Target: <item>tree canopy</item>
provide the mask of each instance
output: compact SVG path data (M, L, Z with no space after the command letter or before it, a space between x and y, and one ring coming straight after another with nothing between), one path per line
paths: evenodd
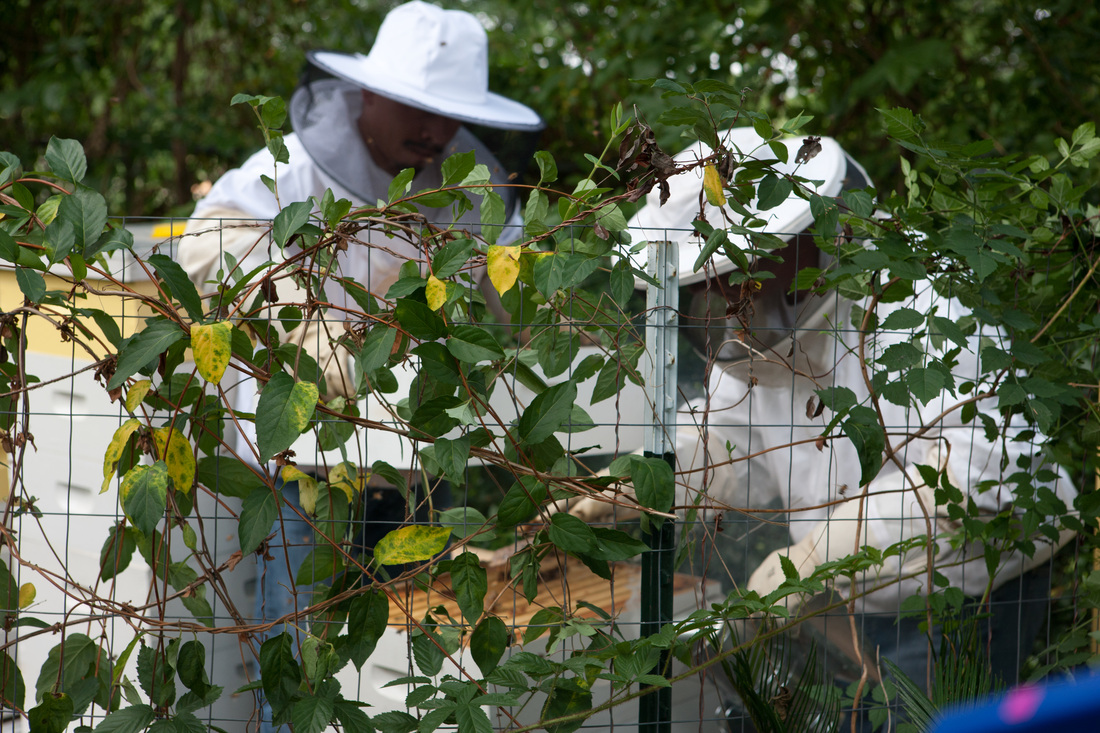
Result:
M779 120L803 112L814 115L813 131L836 137L866 165L880 187L900 189L903 179L896 153L883 143L882 124L874 109L905 106L926 121L930 139L991 139L998 150L1052 149L1053 140L1100 116L1095 45L1100 29L1100 10L1088 3L960 0L918 5L901 1L827 0L810 5L792 0L736 4L671 2L624 4L601 0L573 3L472 0L463 6L478 14L490 31L492 88L534 106L549 123L539 146L556 155L564 180L579 180L588 168L583 156L600 152L599 124L617 102L635 106L651 124L663 108L658 92L636 80L662 77L686 83L709 77L747 90L746 105ZM89 182L107 194L112 210L133 215L187 214L192 204L192 186L240 163L256 146L252 118L228 102L237 93L290 95L309 48L365 51L382 17L396 2L368 3L350 0L319 6L286 0L256 5L217 0L124 0L104 6L79 0L15 1L7 10L8 28L20 28L0 46L0 148L39 161L52 134L81 141L89 153ZM664 131L660 143L677 150L676 129Z

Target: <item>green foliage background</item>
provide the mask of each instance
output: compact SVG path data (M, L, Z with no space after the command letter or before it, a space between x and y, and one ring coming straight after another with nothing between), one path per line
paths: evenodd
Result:
M814 132L835 137L864 163L879 186L900 189L902 178L895 153L883 145L877 108L907 107L928 121L930 139L991 139L999 151L1050 150L1055 137L1067 138L1077 125L1100 117L1100 60L1094 50L1100 33L1100 10L1093 3L958 0L936 3L853 0L647 3L472 0L462 4L490 26L492 88L534 106L549 122L540 146L556 155L564 181L575 183L587 170L582 153L598 154L602 144L599 127L617 101L635 105L652 124L661 112L661 100L653 90L630 80L665 76L685 82L706 77L753 89L749 103L777 118L803 110L815 115ZM28 162L43 153L50 135L81 140L92 164L87 183L106 193L112 212L140 215L188 214L193 183L216 178L257 148L251 116L227 104L239 92L290 95L308 48L366 51L382 17L396 2L274 0L268 3L239 3L226 0L122 0L104 4L81 0L13 0L5 9L5 25L14 30L0 47L0 147ZM664 130L660 142L676 149L676 130Z

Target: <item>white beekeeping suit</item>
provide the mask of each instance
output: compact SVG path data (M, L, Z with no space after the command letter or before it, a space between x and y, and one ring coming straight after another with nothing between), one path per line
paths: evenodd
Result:
M202 293L211 293L220 270L224 282L232 269L225 255L230 255L238 273L247 273L269 261L276 266L298 250L279 253L265 234L275 216L289 203L321 199L327 191L359 208L386 202L394 175L373 159L367 129L361 124L366 94L376 95L433 116L500 129L537 132L544 124L534 110L488 91L487 44L484 30L473 16L461 11L449 11L415 0L387 14L369 55L317 51L308 53L308 77L295 92L288 107L294 132L283 137L290 161L277 166L266 148L220 178L197 206L179 246L179 262ZM415 236L387 236L379 226L361 232L338 257L334 276L352 279L377 297L384 296L406 261L425 257ZM335 305L287 334L282 342L298 344L317 360L325 375L329 398L354 393L347 350L334 351L335 341L343 336L344 309L358 309L342 287L332 286L326 292ZM429 164L419 168L409 187L410 192L438 189L444 181L440 164L452 154L474 152L476 164L486 166L492 185L509 183L509 175L494 154L465 127L460 127ZM480 195L470 193L472 209L461 211L454 207L419 209L427 223L480 233ZM514 190L501 186L493 189L504 199L507 223L497 243L506 244L523 232ZM253 411L256 397L251 380L245 379L235 391L234 404L239 410ZM278 280L277 291L279 303L305 302L305 294L288 278ZM275 181L277 198L261 177ZM250 428L245 428L245 438L254 438ZM264 315L276 318L276 308Z
M1062 530L1057 541L1035 536L1035 552L1004 551L991 579L981 543L953 544L960 525L925 483L918 464L944 473L983 520L1013 510L1016 472L1046 478L1034 483L1070 507L1077 492L1061 470L1046 464L1034 443L1021 439L1026 428L1022 421L1010 424L991 440L978 419L964 422L959 385L980 379L979 350L985 343L1007 349L1005 333L975 320L959 300L936 293L929 281L915 282L916 293L904 301L876 305L878 323L904 308L975 329L958 343L924 328L870 332L862 346L852 312L863 313L873 306L836 295L791 294L786 282L770 281L737 318L726 318L724 297L715 324L707 323L709 353L715 356L705 396L680 407L676 438L678 506L756 509L778 504L787 511L790 544L775 551L746 578L732 579L764 594L778 587L784 579L780 557L789 557L803 578L821 564L853 554L861 545L882 549L919 536L932 537L933 551L921 546L890 558L857 578L864 596L856 603L858 612L896 614L906 597L929 592L928 557L934 556L935 570L968 596L978 598L1048 560L1073 534ZM700 295L709 275L712 290L731 287L721 283L736 266L719 251L703 271L693 271L704 240L691 229L700 212L716 229L723 226L723 213L704 199L701 170L693 170L670 179L670 196L663 206L655 189L630 224L633 239L680 242L680 282ZM951 370L952 384L927 402L912 398L904 407L880 396L873 403L861 358L873 362L899 343L921 355L916 367L961 346ZM834 412L820 408L819 390L830 389L880 411L892 457L865 487L860 486L864 468L854 443L843 436L821 440ZM799 140L786 140L789 161L776 167L811 180L810 189L825 198L869 185L865 172L834 140L824 138L816 158L795 163ZM765 223L762 229L792 243L779 253L786 259L799 258L798 267L826 267L831 263L803 233L813 222L809 201L792 194L784 203L764 211L749 207ZM775 157L751 128L737 128L718 134L725 144L762 159ZM589 499L574 504L571 511L590 520L606 515L612 505ZM675 157L680 165L698 161L712 152L698 142ZM703 331L698 311L689 306L682 321L684 331ZM996 411L996 397L978 401L978 410Z

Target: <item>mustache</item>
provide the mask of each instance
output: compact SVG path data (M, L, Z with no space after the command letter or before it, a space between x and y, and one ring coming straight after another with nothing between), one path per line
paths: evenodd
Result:
M414 140L406 140L403 145L409 149L421 154L426 154L430 157L434 157L440 155L444 152L443 146L438 146Z

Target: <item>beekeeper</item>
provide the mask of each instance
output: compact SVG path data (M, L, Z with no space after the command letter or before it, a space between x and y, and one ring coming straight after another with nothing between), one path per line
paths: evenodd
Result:
M1058 478L1041 483L1070 507L1076 492L1069 480L1028 440L1014 440L1027 427L1013 422L992 442L978 421L963 423L958 385L980 378L978 350L981 339L1008 349L1006 334L974 318L957 300L938 294L927 279L914 282L915 295L874 307L879 325L903 309L948 319L969 332L940 394L926 403L916 397L877 394L873 404L863 360L874 361L895 344L910 344L923 360L956 347L955 343L921 325L870 331L860 344L861 317L872 304L791 285L798 270L836 266L835 260L814 243L811 203L793 193L779 205L761 211L754 198L746 216L707 203L701 168L672 177L668 201L661 205L656 188L629 225L633 241L678 241L680 250L681 332L711 364L705 396L681 406L676 433L677 505L710 507L703 523L724 550L716 565L745 550L746 536L732 528L746 515L732 510L778 506L786 512L790 538L745 577L731 579L765 595L784 581L780 558L788 557L803 578L821 564L853 554L861 545L882 549L924 534L933 538L935 571L970 598L982 598L989 583L993 590L992 668L1011 684L1045 615L1049 589L1045 562L1072 534L1062 531L1058 543L1036 536L1034 555L1004 551L991 579L980 543L953 545L948 539L960 528L923 480L918 464L943 472L985 518L1013 508L1013 473L1046 468ZM916 547L857 577L863 642L897 664L923 685L929 637L917 630L917 620L898 623L898 611L906 597L930 592L927 548ZM702 269L693 268L704 243L691 224L701 215L716 228L758 219L759 229L785 240L782 265L760 257L753 267L772 274L759 289L729 283L735 264L719 250ZM808 190L842 205L840 193L869 187L866 171L832 139L786 140L787 160L776 165L781 172L806 178ZM852 440L842 437L820 440L835 412L821 405L821 393L879 409L892 455L875 477L862 487L863 466ZM722 145L761 160L776 156L750 127L721 132ZM570 509L590 522L607 517L613 504L585 498ZM703 160L712 150L698 142L675 157L680 164ZM996 411L996 397L980 400L976 408ZM725 510L725 529L716 533L715 514ZM747 248L745 237L729 236L736 246ZM722 534L738 537L721 545Z
M290 160L277 165L266 148L220 178L197 206L177 250L179 262L202 293L214 293L218 282L233 282L231 272L244 274L267 262L283 262L267 235L272 220L287 204L313 199L319 203L327 192L356 206L373 206L389 198L389 186L402 169L414 169L410 191L438 189L443 183L442 163L453 154L474 151L476 162L487 166L493 184L508 183L510 173L466 125L534 133L545 126L539 115L525 105L488 91L488 35L474 15L414 0L389 11L368 54L310 51L306 75L287 107L294 131L283 138ZM285 507L271 548L276 560L260 564L256 618L272 620L302 609L310 599L297 599L294 577L313 547L313 528ZM338 255L336 275L353 280L381 298L398 278L401 264L424 256L415 235L389 237L380 231L367 230ZM285 334L281 341L298 345L318 361L327 382L326 400L355 393L347 350L335 344L344 334L341 306L358 307L331 287L327 294L336 306ZM375 490L373 484L367 492L363 530L380 537L406 519L406 502L396 490ZM452 207L419 209L426 223L480 233L479 196L471 195L473 207L456 216ZM226 420L226 441L243 461L257 462L253 426ZM254 412L258 392L253 379L222 380L235 410ZM408 457L388 448L397 438L383 433L367 438L368 461L380 458L408 470ZM306 295L287 277L277 281L278 303L304 303ZM515 196L507 186L493 189L503 197L508 224L521 222ZM300 452L296 461L306 473L316 470L322 461ZM506 243L521 233L521 226L506 227L497 243ZM297 503L293 482L282 489L287 502ZM264 731L271 724L265 711ZM413 378L411 370L398 376Z
M314 198L319 203L327 190L359 207L387 200L390 183L406 167L416 170L410 191L438 189L443 183L441 163L452 154L475 151L477 162L488 166L493 184L507 183L509 174L489 149L463 124L537 133L544 125L539 115L525 105L488 91L487 34L474 15L414 0L392 10L383 21L369 53L308 52L306 77L291 97L289 115L294 131L284 137L290 162L277 165L266 147L220 178L197 205L179 247L179 262L202 292L212 292L217 273L250 272L255 266L280 257L248 222L260 222L263 228L288 204ZM416 242L371 231L360 234L377 246L352 246L339 257L340 276L349 277L379 296L384 295L409 257L421 256ZM332 342L343 334L337 311L292 332L283 342L300 344L314 352L325 371L330 396L352 393L344 359L332 357ZM428 223L479 231L479 196L472 196L474 207L456 218L449 207L420 209ZM287 278L278 283L279 302L305 301ZM516 221L516 197L510 188L498 187L511 221ZM521 232L512 226L502 234L501 243ZM274 182L278 197L264 182Z

